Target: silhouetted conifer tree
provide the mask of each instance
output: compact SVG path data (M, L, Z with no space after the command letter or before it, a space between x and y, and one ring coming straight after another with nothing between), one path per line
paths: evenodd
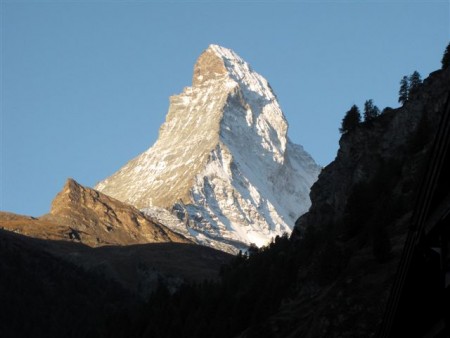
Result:
M408 97L411 97L412 94L416 92L416 91L420 86L422 82L421 76L418 71L414 71L413 74L410 75L409 80L409 90Z
M369 100L367 100L364 104L364 121L368 122L376 118L380 113L380 111L378 107L377 106L373 104L373 100L371 99Z
M361 123L361 115L359 109L356 105L354 105L349 109L351 110L347 111L342 121L342 125L340 129L338 130L342 133L346 133L352 130Z
M442 59L441 61L442 65L442 69L445 69L449 67L450 65L450 42L447 46Z
M403 104L408 100L409 92L409 80L407 76L403 76L402 80L400 81L399 100L398 98L399 103Z

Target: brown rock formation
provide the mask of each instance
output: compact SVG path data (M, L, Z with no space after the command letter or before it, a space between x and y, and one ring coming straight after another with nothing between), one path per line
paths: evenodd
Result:
M208 49L201 54L197 61L194 68L193 81L192 80L193 86L199 86L204 82L213 79L218 79L226 75L227 71L222 58L218 57L218 55L212 51L213 50Z
M15 215L10 213L0 213L1 228L28 236L45 239L77 241L93 247L105 245L121 245L176 242L181 243L191 243L186 238L155 222L135 208L103 194L95 190L82 186L72 179L68 179L63 189L53 201L50 213L40 218Z
M70 238L69 234L71 230L67 226L56 223L52 220L36 218L35 217L25 216L7 212L0 212L0 229L6 230L27 236L49 240L57 240Z

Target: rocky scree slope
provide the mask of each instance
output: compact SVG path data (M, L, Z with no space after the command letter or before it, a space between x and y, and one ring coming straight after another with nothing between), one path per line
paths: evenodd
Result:
M293 144L287 136L288 125L275 96L267 81L263 77L252 70L248 64L231 50L212 44L200 56L194 68L193 85L187 88L180 94L170 98L170 105L165 123L161 126L158 139L152 147L128 163L116 173L96 185L97 190L132 205L161 220L168 226L198 243L233 252L246 248L250 243L264 245L272 238L285 232L290 233L296 219L310 207L309 190L320 170L311 157L301 146Z

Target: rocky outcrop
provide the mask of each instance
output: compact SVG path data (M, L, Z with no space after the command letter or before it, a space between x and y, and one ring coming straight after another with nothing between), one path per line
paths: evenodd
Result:
M288 125L275 96L266 79L252 70L248 64L231 50L212 44L199 58L194 68L193 86L184 89L183 93L170 97L170 105L165 123L161 126L158 139L152 147L128 163L112 176L97 184L96 189L154 215L160 214L155 208L164 208L172 213L176 219L168 224L198 243L233 252L244 249L251 243L261 246L277 235L291 232L295 219L310 208L309 190L320 170L311 157L301 146L293 144L287 136Z
M2 228L32 237L55 240L59 239L79 242L93 247L105 245L127 245L134 244L175 242L180 243L192 243L189 240L152 220L135 208L103 194L95 190L82 186L72 179L68 179L63 189L54 199L50 213L40 218L36 218L5 213L0 213L0 219L2 223Z
M201 55L198 59L194 67L194 72L193 76L192 83L194 87L198 87L210 80L219 80L222 78L227 76L227 69L222 58L217 57L217 54L211 47L204 52Z

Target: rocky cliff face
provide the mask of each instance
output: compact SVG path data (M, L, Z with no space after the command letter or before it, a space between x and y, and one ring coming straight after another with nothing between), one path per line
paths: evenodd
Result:
M174 242L183 243L192 243L189 240L154 221L135 208L96 191L82 186L72 179L68 179L63 189L54 199L50 213L38 219L1 212L2 228L32 237L55 240L59 239L79 242L93 247L105 245L121 245Z
M385 167L396 166L398 179L392 194L405 197L414 193L414 183L420 179L417 175L428 148L431 143L445 105L450 86L448 70L433 72L423 83L418 91L401 107L397 109L386 108L381 116L371 123L363 123L353 131L343 135L339 143L340 147L335 160L322 170L318 180L311 188L312 207L308 213L299 218L296 222L297 230L303 230L310 226L324 226L340 222L344 217L349 199L357 186L362 183L372 181Z
M410 222L417 190L428 162L428 156L450 93L450 69L433 72L403 106L397 109L385 109L382 115L372 122L363 124L341 137L339 150L335 160L323 170L311 191L312 205L309 212L299 218L292 236L292 240L298 240L304 251L304 262L298 276L298 293L290 303L286 303L273 321L280 337L315 336L339 337L350 336L376 336L398 265Z
M293 144L287 137L288 125L275 96L266 80L251 69L249 65L231 50L212 44L199 58L194 68L193 85L185 89L181 94L171 97L169 111L154 146L128 163L116 173L98 184L95 189L134 206L156 217L164 217L166 224L199 243L235 252L251 243L259 245L267 243L272 237L291 231L295 219L310 208L309 188L316 179L320 169L301 146Z

